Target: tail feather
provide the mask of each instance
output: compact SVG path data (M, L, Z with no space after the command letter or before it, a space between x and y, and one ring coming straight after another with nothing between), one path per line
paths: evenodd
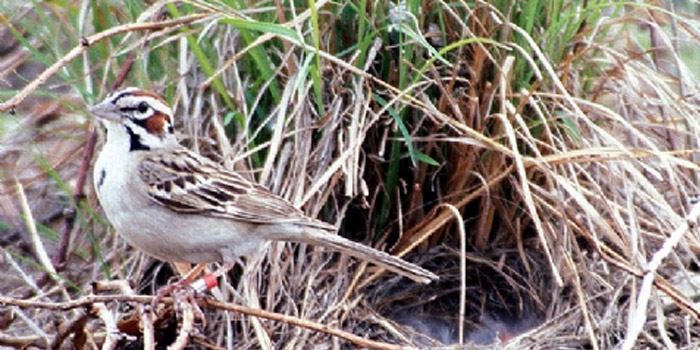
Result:
M345 253L356 258L364 260L378 265L398 274L409 278L417 282L426 284L438 279L437 275L417 265L408 262L387 253L359 243L349 240L337 235L324 232L320 232L318 231L306 232L304 239L299 240L305 243L321 246Z

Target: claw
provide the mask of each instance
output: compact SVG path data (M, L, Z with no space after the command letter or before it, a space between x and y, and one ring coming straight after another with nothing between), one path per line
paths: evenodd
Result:
M206 328L206 318L202 310L199 305L197 298L197 292L191 289L190 289L185 296L186 301L191 305L194 315L195 320L200 320L202 324L202 327Z
M158 314L158 307L162 299L168 296L174 295L177 291L185 289L190 283L185 279L179 281L169 284L159 289L155 296L151 302L151 306L156 315Z
M175 302L176 305L183 296L189 302L195 307L196 316L203 320L204 320L204 316L196 301L195 297L197 293L202 293L218 286L217 275L212 273L204 276L191 283L187 278L169 284L161 288L151 302L151 306L157 315L158 306L163 298L168 296L172 296L176 299Z

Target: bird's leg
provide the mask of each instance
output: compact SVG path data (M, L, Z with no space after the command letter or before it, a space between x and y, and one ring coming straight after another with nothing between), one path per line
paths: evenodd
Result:
M235 263L225 263L214 272L211 274L213 275L217 278L229 272L235 265Z
M193 267L191 263L173 262L171 264L172 268L173 267L180 278L184 278L195 268L197 268L197 264Z
M203 327L206 327L206 319L203 312L199 306L197 299L197 294L200 290L194 288L194 284L181 289L177 290L172 293L172 296L177 308L185 304L189 304L195 320L200 319Z
M191 271L185 272L185 276L181 282L185 282L185 284L188 288L171 291L177 305L183 305L180 303L188 303L192 306L192 310L194 313L195 319L200 319L206 328L206 319L196 299L197 293L208 291L216 292L218 284L218 278L229 271L235 264L233 263L226 263L214 272L212 273L208 273L195 280L193 276L199 275L199 273L192 275ZM183 274L181 269L177 269Z
M206 266L206 264L197 264L195 267L186 272L182 278L178 281L169 284L159 289L151 303L152 309L157 312L157 307L161 300L165 297L173 294L178 291L186 288L194 281L197 276L199 276ZM175 264L176 268L180 274L181 274L186 270L185 265L179 264Z
M151 304L153 310L157 310L157 306L164 297L171 295L176 299L175 303L182 301L183 295L188 302L192 302L197 317L204 319L203 314L198 307L194 297L195 293L199 293L217 288L218 282L218 278L226 273L235 266L235 263L226 263L214 272L206 274L200 278L197 278L205 268L207 264L198 264L193 268L190 269L189 265L175 264L176 269L183 277L178 281L169 284L159 289Z

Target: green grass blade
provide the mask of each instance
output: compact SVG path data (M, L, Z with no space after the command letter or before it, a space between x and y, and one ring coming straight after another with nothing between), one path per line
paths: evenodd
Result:
M210 77L214 76L215 70L207 55L204 52L193 35L187 35L186 38L188 45L197 59L203 72L204 72L206 76ZM237 108L229 96L228 92L223 83L217 76L212 82L213 86L228 108L232 110ZM166 6L171 15L176 18L181 17L180 11L177 8L174 3L168 3Z

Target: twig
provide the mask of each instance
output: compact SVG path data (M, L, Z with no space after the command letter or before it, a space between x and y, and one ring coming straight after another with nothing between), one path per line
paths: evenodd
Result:
M0 103L0 111L14 110L24 99L63 67L86 51L90 45L110 37L126 32L149 30L155 30L187 24L206 18L213 15L206 13L199 13L171 20L155 22L137 23L133 23L114 27L87 37L82 38L80 43L59 60L44 71L27 85L17 94L5 102Z
M62 302L46 302L23 299L19 299L2 296L0 294L0 306L13 305L25 308L37 308L60 311L65 311L88 306L100 302L106 303L111 302L126 302L149 303L153 300L153 296L143 295L91 295L85 296L79 299ZM173 303L172 298L162 298L161 301L165 303L171 304Z
M359 346L374 349L390 350L411 349L415 348L370 340L342 330L311 321L302 319L295 317L272 312L265 310L249 308L241 305L223 302L211 299L203 299L203 306L209 308L231 311L241 313L247 315L286 323L300 327L332 335L349 341Z
M149 304L144 305L142 303L139 308L143 330L143 350L155 350L155 339L154 320L155 316L153 311Z
M107 308L104 303L95 303L92 307L91 312L95 314L104 322L105 326L105 338L102 346L102 350L111 350L116 348L118 339L121 335L116 323L114 316Z
M700 202L693 206L688 214L677 228L671 234L665 241L661 248L653 255L651 260L647 264L637 300L637 306L629 315L627 333L621 348L627 350L633 347L647 320L647 309L649 300L652 290L652 286L655 280L656 274L658 269L665 258L670 255L688 230L697 226L700 215Z
M64 216L64 225L60 235L58 247L52 261L53 265L57 271L61 271L65 266L67 258L67 252L70 241L71 232L73 231L77 211L80 203L85 198L84 186L89 170L95 147L97 138L97 130L93 127L89 135L84 148L83 155L74 189L73 200L72 207L68 210Z
M67 258L67 251L76 216L80 201L85 198L84 186L93 156L97 139L97 130L93 127L91 130L85 145L83 156L79 170L77 180L74 189L72 208L68 210L64 217L64 226L61 232L59 244L52 261L55 268L60 271L64 269ZM137 56L137 51L132 51L122 65L111 87L112 92L122 85L129 73Z
M461 346L464 342L464 332L466 301L466 234L464 226L464 221L460 212L454 205L448 204L441 204L450 211L451 211L455 219L459 234L460 240L460 291L458 321L458 331L459 343Z
M131 51L129 55L122 65L113 83L110 88L110 91L114 91L122 85L129 73L137 56L137 52L140 53L139 51L135 50L136 51ZM149 41L144 41L144 46L145 44Z
M6 346L14 348L27 348L32 346L40 348L46 347L47 343L44 342L43 338L37 335L25 336L12 336L4 334L0 334L0 346Z
M654 303L656 314L656 323L658 332L661 339L666 349L671 350L678 350L671 338L668 331L667 332L666 318L663 307L658 294L654 290Z
M49 347L49 348L54 349L59 349L64 341L69 335L77 332L83 329L88 319L88 314L85 312L81 312L70 321L68 323L65 327L59 329L58 334L54 338ZM73 345L77 345L75 341Z
M201 349L202 347L203 349L220 350L227 350L227 348L223 347L221 347L211 342L211 340L205 336L204 336L200 334L193 334L192 337L193 345L199 345Z
M184 349L187 345L189 341L190 336L194 328L194 314L193 307L189 301L182 303L178 305L182 308L182 325L179 333L175 340L171 345L167 347L167 350L180 350Z
M30 287L31 291L35 292L39 292L40 288L34 280L32 276L26 273L9 252L5 249L4 254L5 261L9 263L12 268L19 274L24 283ZM2 329L1 325L0 329Z
M251 308L231 303L222 302L205 298L202 302L204 307L241 313L250 316L286 323L311 330L324 333L344 339L362 347L383 350L407 350L416 348L397 345L366 339L351 333L319 323L290 316L259 309ZM39 308L64 311L87 306L100 302L104 303L111 302L135 302L143 304L150 304L154 297L146 295L89 295L75 300L63 302L46 302L11 298L0 295L0 305L12 305L24 308ZM161 298L162 303L173 304L173 298Z
M34 252L38 260L46 272L56 277L56 271L48 256L45 248L38 234L33 216L30 208L22 185L16 177L14 180L19 202L23 216Z
M30 329L38 336L40 336L44 341L44 343L48 344L49 340L48 336L45 332L40 325L35 322L34 319L25 314L24 311L15 308L13 311L13 314L20 318L27 326Z
M595 329L591 320L590 312L586 300L585 293L582 287L581 278L577 267L571 255L564 255L563 261L569 266L569 270L571 271L574 289L579 304L581 315L583 320L584 328L589 338L590 346L593 350L600 350L599 342L596 336Z
M150 350L155 349L155 335L153 323L154 323L154 316L151 308L149 304L139 304L139 314L142 325L143 339L143 350ZM124 280L112 280L110 281L97 281L92 284L93 292L117 291L123 293L121 294L131 296L135 294L128 282Z
M520 186L521 196L527 211L528 211L533 223L543 251L549 265L550 271L555 282L559 288L563 287L564 283L552 253L552 249L547 239L540 215L535 204L527 173L523 155L519 152L518 147L519 147L515 131L512 124L508 120L507 115L514 114L514 110L509 110L507 103L503 103L502 110L494 116L500 120L512 152L511 156L516 168L515 174L520 180ZM507 56L503 64L503 70L500 77L501 81L499 89L499 99L502 101L507 101L507 87L508 85L506 77L510 72L515 60L514 56Z

